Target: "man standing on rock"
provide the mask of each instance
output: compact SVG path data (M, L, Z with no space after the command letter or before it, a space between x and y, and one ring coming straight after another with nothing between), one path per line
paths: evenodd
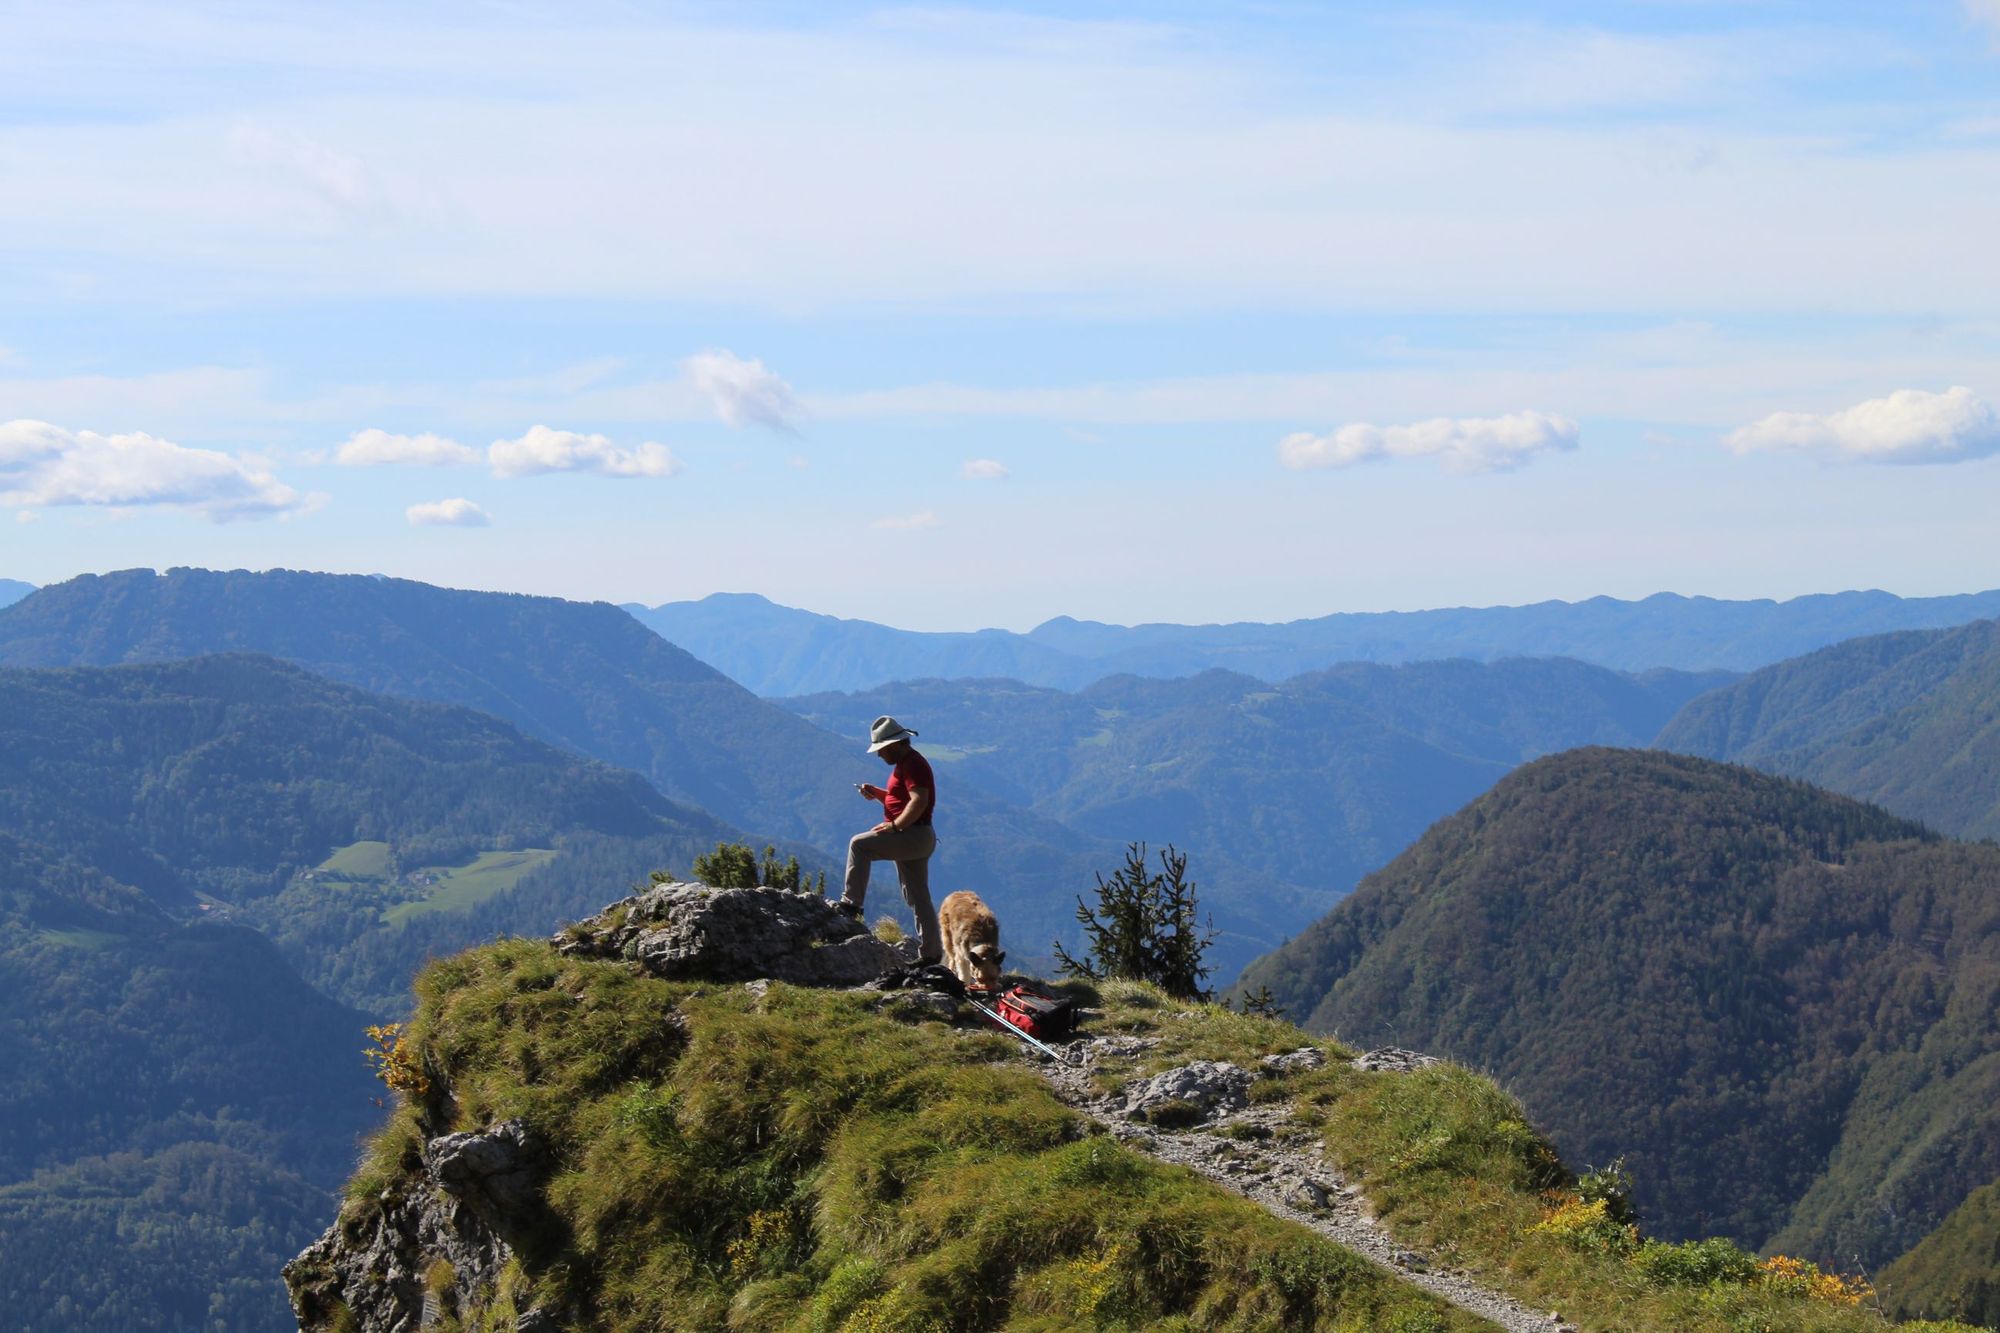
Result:
M918 734L885 715L873 722L869 751L894 767L886 789L870 783L856 784L863 797L883 804L884 820L850 840L843 895L837 906L843 914L861 919L873 861L895 862L904 898L914 913L919 933L919 964L937 963L943 958L938 918L929 890L928 862L937 845L932 823L936 791L931 765L909 742Z

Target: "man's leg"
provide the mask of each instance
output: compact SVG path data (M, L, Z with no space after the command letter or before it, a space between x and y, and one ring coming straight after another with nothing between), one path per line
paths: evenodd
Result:
M869 883L872 860L883 859L878 848L882 835L866 832L850 838L841 903L852 905L857 911L863 907Z
M919 962L925 964L940 962L943 954L939 920L929 889L928 869L930 856L935 850L935 837L926 826L919 826L907 835L921 848L921 854L898 860L896 864L904 899L915 917L919 934Z

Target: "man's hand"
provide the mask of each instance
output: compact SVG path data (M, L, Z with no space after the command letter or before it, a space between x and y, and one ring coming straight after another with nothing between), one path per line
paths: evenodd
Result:
M886 798L885 790L871 783L859 784L859 790L864 798L879 802Z
M896 831L897 827L893 822L885 819L876 825L871 831L871 833L880 834Z

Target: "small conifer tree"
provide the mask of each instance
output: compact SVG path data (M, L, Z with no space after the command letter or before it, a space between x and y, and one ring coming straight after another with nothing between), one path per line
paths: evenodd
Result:
M1091 979L1124 978L1152 982L1179 999L1199 999L1208 996L1202 984L1211 969L1202 961L1217 932L1198 922L1196 885L1186 877L1187 857L1170 844L1159 853L1160 870L1148 871L1145 843L1129 844L1124 862L1108 879L1098 874L1097 906L1093 908L1078 897L1077 918L1089 943L1083 959L1074 958L1058 940L1053 947L1061 971Z
M1264 983L1254 992L1246 992L1239 997L1239 1009L1244 1015L1278 1019L1285 1018L1285 1009L1278 1004L1268 985Z
M764 886L804 893L824 894L826 876L822 870L815 878L806 874L795 855L779 861L774 846L766 845L761 862L746 843L718 843L714 851L696 856L691 873L694 880L713 888L747 888ZM669 872L653 872L653 883L662 883L672 878Z

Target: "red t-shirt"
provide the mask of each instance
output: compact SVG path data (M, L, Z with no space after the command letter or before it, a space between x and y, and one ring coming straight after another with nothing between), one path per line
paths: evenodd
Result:
M920 825L930 825L936 805L936 790L931 767L926 759L919 753L913 751L894 765L886 790L887 794L884 804L886 817L894 821L910 802L912 789L920 789L929 793L929 802L916 823Z

